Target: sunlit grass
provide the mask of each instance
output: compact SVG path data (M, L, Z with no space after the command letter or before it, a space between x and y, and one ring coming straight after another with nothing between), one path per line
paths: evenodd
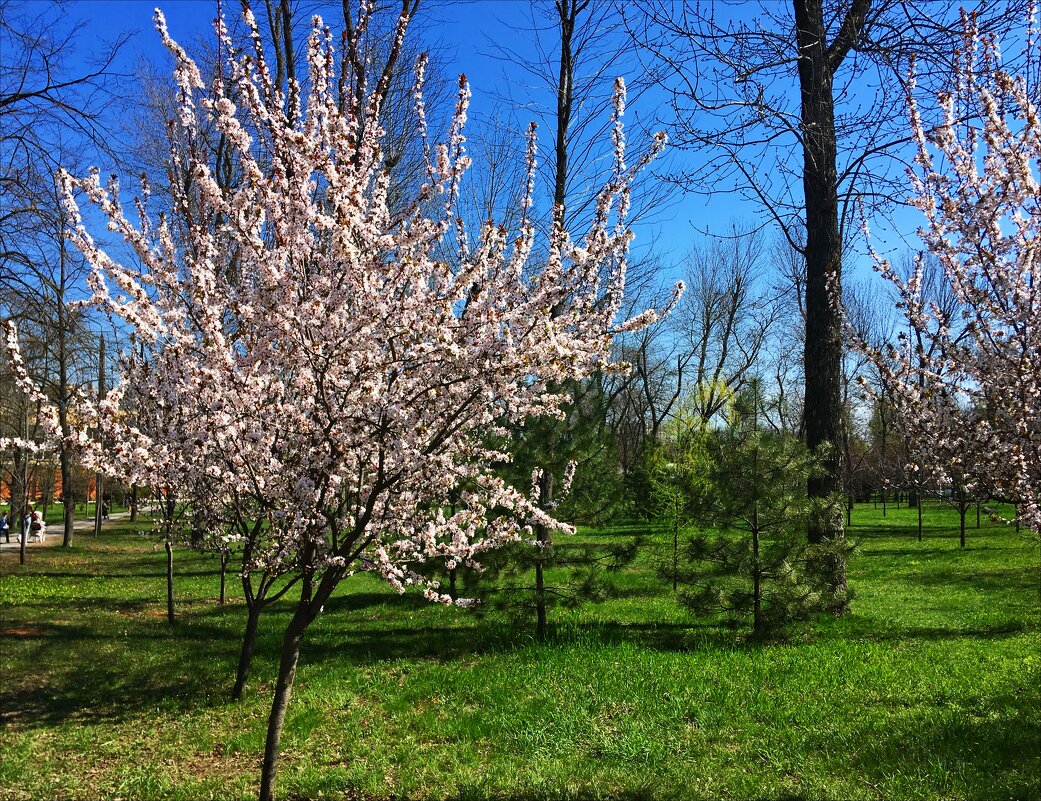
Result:
M1041 617L1038 540L984 519L977 531L973 514L965 551L958 547L956 513L929 506L923 542L917 543L914 510L889 508L885 517L868 505L854 510L852 536L860 542L848 570L856 595L850 615L817 621L806 634L779 645L753 646L725 625L689 619L653 575L650 551L614 579L619 597L575 610L554 610L552 640L535 644L527 627L494 615L479 617L394 594L368 576L347 581L308 634L286 729L278 794L286 798L780 798L1037 799L1041 772ZM253 679L242 704L227 701L244 617L241 600L218 606L217 559L188 552L176 553L178 624L165 624L164 554L151 538L120 529L76 540L73 550L34 550L26 567L5 554L0 581L0 704L6 723L0 739L0 798L253 798L285 605L263 621Z

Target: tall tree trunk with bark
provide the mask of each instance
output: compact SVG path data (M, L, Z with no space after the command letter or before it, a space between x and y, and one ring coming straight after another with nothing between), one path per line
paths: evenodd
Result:
M221 560L220 579L219 604L224 605L226 601L226 584L227 568L229 560L229 553L221 553L220 560Z
M307 629L321 611L342 577L342 572L330 571L324 574L315 588L312 576L305 577L301 583L301 594L293 617L285 631L281 647L279 672L270 714L261 774L260 801L274 801L274 786L277 770L280 739L286 712L290 700L302 643Z
M296 614L284 633L280 657L280 666L268 726L261 777L260 801L274 801L274 786L278 762L280 738L287 708L290 700L304 634L309 621L304 618L306 604L302 601Z
M969 505L969 501L964 490L959 488L957 495L958 510L959 516L959 543L961 548L966 548L966 517Z
M74 533L74 502L72 464L72 457L66 443L71 434L68 413L71 392L69 384L70 367L69 338L70 330L69 311L66 305L65 291L67 283L67 254L64 236L64 218L62 215L56 235L61 243L59 250L59 273L56 285L56 323L58 374L58 414L60 431L63 438L59 452L59 458L62 488L63 514L63 547L71 547Z
M104 488L104 475L98 471L95 475L95 504L94 537L98 536L101 529L103 517L102 513ZM99 346L98 391L98 398L102 400L105 396L105 337L101 336Z
M165 541L166 560L167 596L167 609L168 623L172 626L175 622L174 593L173 564L173 545L169 538Z
M824 498L840 490L841 381L842 336L840 303L841 297L842 236L840 231L835 122L834 74L859 35L871 0L856 0L850 8L837 35L829 46L822 0L793 0L799 53L798 68L801 96L801 128L804 160L803 179L806 221L806 298L804 425L809 448L827 447L823 474L809 479L808 492L811 498ZM811 543L844 536L841 513L813 524L808 533ZM844 592L846 583L844 558L836 557L826 566L834 592Z
M26 546L30 531L29 512L29 474L28 470L29 452L20 448L15 451L14 476L19 477L18 502L20 530L19 561L23 566L26 562ZM29 440L28 407L26 401L22 408L22 433L25 440ZM14 495L12 491L12 513L15 509Z
M552 533L546 526L539 524L536 529L537 552L536 556L535 569L536 639L544 642L548 635L548 621L546 591L544 573L544 565L552 548ZM547 508L552 501L553 493L553 480L548 468L543 471L539 489L539 501L542 508Z
M249 678L255 646L257 630L262 607L259 603L255 602L249 605L246 626L241 647L236 679L232 694L233 700L240 700Z
M169 488L166 492L167 496L165 500L165 534L166 568L167 609L168 623L172 626L175 622L174 592L173 547L175 502L172 492Z
M571 125L575 96L574 83L575 52L573 40L579 15L587 9L590 0L554 0L560 34L560 55L557 88L556 129L554 150L555 166L553 187L554 219L564 225L569 163L568 135ZM535 531L539 550L536 556L535 569L536 638L543 642L548 636L548 613L544 571L552 546L552 532L540 524ZM557 427L551 425L548 430L546 453L548 464L544 465L539 490L539 504L545 510L553 505L553 478L551 472L554 455L561 445L557 440Z

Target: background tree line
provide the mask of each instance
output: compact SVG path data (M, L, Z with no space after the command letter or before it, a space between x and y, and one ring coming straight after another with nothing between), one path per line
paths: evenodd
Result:
M503 113L470 127L468 147L475 164L459 234L472 236L484 219L516 216L521 178L522 120L534 116L545 132L535 219L547 230L557 207L570 227L591 213L586 190L603 176L606 107L614 74L630 75L630 105L645 106L646 135L658 126L668 129L679 153L636 200L638 217L692 193L734 192L760 205L765 223L713 221L680 268L689 289L672 315L644 331L619 337L614 347L631 368L627 375L600 375L559 389L572 397L567 418L513 431L509 443L518 475L541 467L540 503L577 522L655 518L659 508L654 475L669 425L693 417L705 428L724 428L737 400L754 386L759 427L821 449L822 468L807 476L810 498L844 497L847 523L855 499L916 502L927 492L957 504L963 517L988 491L907 470L917 446L886 394L885 379L872 362L846 350L837 299L862 338L880 347L895 336L889 298L869 284L841 279L861 211L886 217L900 207L900 172L908 157L904 99L912 60L923 91L941 88L954 71L957 13L929 3L801 0L731 17L727 6L660 1L642 9L591 0L557 0L534 5L521 34L533 41L537 60L505 43L495 43L508 71L523 76L502 99ZM19 321L32 375L62 411L74 391L98 392L100 338L108 333L110 354L134 347L78 302L85 296L86 266L63 239L68 224L52 174L59 165L81 174L92 160L147 179L161 205L173 186L192 192L187 148L202 149L221 185L229 188L242 179L228 143L212 130L190 144L171 138L176 96L161 66L142 64L131 77L114 69L125 35L84 61L69 56L86 50L73 12L6 1L0 7L5 46L0 94L3 147L3 213L0 217L0 299L4 316ZM430 108L444 108L451 85L442 53L413 28L400 47L390 37L395 17L422 18L425 6L406 0L374 16L367 30L339 54L355 83L338 87L341 104L354 103L365 84L387 86L380 122L389 132L386 162L399 198L410 197L423 153L409 88L420 49L429 51L425 92ZM358 22L351 5L267 0L254 8L288 104L295 80L304 80L301 44L309 13L320 11L349 33ZM632 307L655 305L664 293L663 265L677 256L647 248L631 269ZM3 465L12 508L24 508L28 482L45 491L55 468L16 451ZM548 599L569 593L546 585L542 571L555 557L552 531L541 531L526 602L544 635ZM977 10L980 29L1000 35L1024 17L1021 2ZM35 417L4 379L4 432L23 435ZM67 498L85 490L72 456L62 450L57 462ZM809 541L842 537L842 515L813 520ZM959 309L935 269L930 290L953 320ZM219 46L208 41L208 82L223 68ZM840 547L829 571L833 590L844 586ZM570 463L578 465L570 495L555 497ZM244 48L244 29L232 20L227 42ZM64 544L71 544L73 505L66 504ZM594 566L605 556L586 552L579 561Z

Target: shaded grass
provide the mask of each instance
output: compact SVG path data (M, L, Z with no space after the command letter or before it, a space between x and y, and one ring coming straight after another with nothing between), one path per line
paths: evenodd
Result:
M562 799L797 798L1038 798L1041 779L1041 615L1038 541L986 521L964 551L957 547L957 514L930 506L925 541L917 543L912 510L890 510L885 519L869 507L859 507L851 534L860 541L848 570L857 598L845 618L818 620L806 637L773 646L753 646L720 622L690 620L653 574L651 551L614 578L618 597L576 610L556 610L550 643L534 643L528 629L494 616L479 617L394 594L367 575L346 581L308 634L286 727L279 790L284 798ZM283 604L261 622L254 676L243 703L227 701L245 615L241 599L219 607L215 558L177 553L178 624L165 624L164 554L149 539L115 526L98 540L79 538L72 550L34 550L25 569L5 556L0 581L0 716L0 798L253 798L280 638L290 608ZM610 531L586 531L584 539L610 538Z

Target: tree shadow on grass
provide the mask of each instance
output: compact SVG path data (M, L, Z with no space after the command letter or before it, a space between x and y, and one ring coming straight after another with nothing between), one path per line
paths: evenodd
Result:
M341 661L357 666L397 660L431 660L447 662L484 654L514 652L526 649L595 645L609 646L626 644L657 651L678 653L708 650L753 650L770 646L742 637L743 629L723 622L695 620L679 623L628 623L601 621L559 625L550 624L547 639L539 644L533 636L533 627L511 625L500 617L465 618L454 624L433 621L428 625L409 624L391 619L381 625L348 615L326 618L327 626L310 633L305 641L301 663ZM277 660L276 649L263 658ZM420 599L419 609L430 604Z
M171 627L165 620L165 607L152 599L101 599L86 603L57 600L35 603L30 608L44 613L29 621L5 621L3 675L0 681L0 724L25 728L76 720L84 723L124 721L143 711L161 708L172 714L228 704L245 621L245 609L241 602L221 607L196 600L177 602L177 622ZM424 626L421 610L432 610L431 604L418 596L360 592L337 597L305 639L301 665L335 661L352 667L401 659L453 660L495 650L514 650L532 642L512 631L504 633L481 621L473 626L446 625L434 619ZM250 684L257 687L276 670L282 633L291 613L290 604L277 604L261 617ZM49 621L62 611L95 613L93 618L70 623ZM373 621L360 614L386 607L387 616Z
M164 620L165 608L153 598L45 602L50 606L95 613L88 621L39 623L13 621L31 630L10 638L18 646L4 656L5 681L0 681L0 720L22 726L56 723L64 720L105 721L123 720L141 711L161 707L174 713L227 704L246 614L241 601L221 606L197 599L178 602L178 623L171 627ZM534 644L530 626L507 625L500 617L475 618L460 610L453 619L418 595L365 590L337 595L305 639L301 666L341 663L350 668L397 660L459 660L486 653L519 651ZM693 620L678 622L630 623L599 621L553 627L547 647L595 644L629 644L658 651L749 650L771 647L747 639L720 620ZM829 635L890 640L975 638L982 639L1010 636L1027 629L1025 624L1004 622L988 628L909 628L885 632L866 619L862 625L841 625ZM255 687L275 671L282 634L293 605L280 601L261 618L251 683ZM31 675L12 677L11 670L23 670Z
M86 723L124 720L147 708L165 707L175 712L226 702L233 677L228 671L240 644L233 630L182 619L172 626L152 614L138 614L134 617L107 620L107 626L49 623L27 624L17 631L24 633L6 638L4 680L0 687L0 724L24 727L53 724L72 719Z
M415 592L400 594L395 594L388 592L368 592L361 591L334 596L325 605L324 614L335 614L355 612L378 607L396 610L416 610L429 608L431 603Z
M356 664L405 658L449 660L494 651L514 650L535 644L534 619L518 621L504 613L490 613L479 616L464 610L455 611L457 618L449 622L433 619L439 609L416 593L395 595L384 592L354 592L329 599L321 619L326 624L309 634L305 646L317 658L344 658ZM684 623L630 623L596 622L556 625L551 622L546 645L566 645L593 641L611 644L626 642L663 650L682 651L704 642L707 636L721 633L719 624L692 620ZM415 625L431 614L429 625ZM724 638L734 639L732 632L722 632ZM408 621L402 621L403 614L410 616Z
M1009 567L989 566L981 566L972 570L963 565L945 567L934 563L926 570L920 570L905 576L902 580L924 587L951 588L965 589L970 588L990 593L1035 591L1041 586L1041 573L1036 566Z
M983 640L998 640L1036 630L1037 626L1030 627L1021 622L1012 622L1008 623L1000 623L987 627L958 628L936 627L907 627L884 632L878 632L872 639L879 641L913 640L918 641L946 641L962 639Z
M925 557L939 557L970 553L976 553L984 551L1007 551L1008 549L995 546L973 544L969 540L965 549L957 547L923 547L916 544L910 544L906 547L884 548L860 548L857 553L858 558L863 557L904 557L908 558ZM957 542L957 534L952 539Z
M129 566L126 572L93 572L89 571L77 572L48 572L44 575L49 579L72 579L76 580L93 579L131 580L146 579L166 580L166 571L151 572L134 570ZM175 569L175 582L180 579L197 578L219 578L219 569L211 570L191 570L179 571Z
M731 650L754 650L770 646L769 642L753 641L744 635L750 633L751 624L716 618L704 619L693 618L683 622L624 623L615 621L603 621L579 624L578 629L583 634L575 638L584 641L594 641L607 645L631 644L643 648L664 652L687 652L722 649Z
M936 797L995 798L1037 798L1041 783L1041 710L1036 685L1040 677L1035 669L1032 676L1023 675L1021 685L1000 696L983 699L982 708L927 712L893 719L882 733L873 728L855 739L859 745L851 757L859 772L871 778L884 795L886 782L896 776L912 777ZM929 788L930 779L944 785Z
M1041 629L1041 621L1036 622L1020 618L995 620L991 625L932 626L909 625L898 623L883 627L874 618L852 615L837 622L832 632L832 636L847 640L864 640L874 642L896 642L909 641L936 642L962 640L998 640L1016 636Z
M652 786L623 789L612 789L610 795L606 796L603 789L595 786L576 789L562 786L508 792L506 793L478 785L462 787L457 791L447 795L432 797L441 801L601 801L608 796L613 801L670 801L690 798L691 789L681 786L668 786L657 784ZM769 801L803 801L807 796L783 794L769 797ZM744 801L768 801L754 797L744 797Z
M917 528L901 523L892 526L878 525L855 525L845 530L848 537L859 539L898 539L910 542L917 542ZM923 526L923 543L931 538L940 539L951 536L958 537L959 532L957 524L952 528L948 526Z

